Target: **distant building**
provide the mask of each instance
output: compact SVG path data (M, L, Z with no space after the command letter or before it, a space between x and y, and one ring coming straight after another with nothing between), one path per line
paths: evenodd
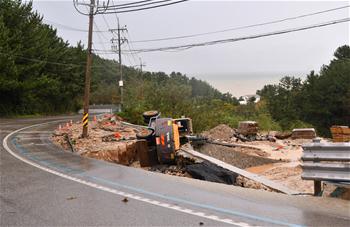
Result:
M254 103L258 103L260 100L260 96L258 95L244 95L246 96L241 96L239 99L239 104L242 105L246 105L250 102L248 101L253 101Z

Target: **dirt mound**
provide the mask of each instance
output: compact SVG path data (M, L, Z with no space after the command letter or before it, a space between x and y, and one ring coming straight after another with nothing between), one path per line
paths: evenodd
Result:
M210 139L223 140L228 141L233 135L235 131L230 127L224 124L221 124L209 130L204 132L201 134L202 136Z

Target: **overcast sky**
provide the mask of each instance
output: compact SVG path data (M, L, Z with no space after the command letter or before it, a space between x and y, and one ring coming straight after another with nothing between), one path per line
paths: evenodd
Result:
M145 70L170 72L177 71L185 74L190 77L194 77L205 80L223 92L229 92L236 96L248 94L253 94L265 84L278 82L280 78L286 75L303 77L312 70L318 71L322 65L329 63L336 48L345 44L349 44L349 22L326 27L286 34L211 46L199 47L179 52L161 52L141 53L136 56L124 55L123 62L127 65L134 65L139 64L139 56L146 65ZM121 25L127 25L131 49L159 47L193 43L245 36L310 25L350 17L348 8L327 13L276 24L232 31L184 39L142 43L131 43L134 41L195 34L227 29L242 26L272 21L348 5L350 1L292 1L191 1L156 9L120 14L119 16ZM87 32L73 31L63 25L84 30L88 30L88 17L81 15L74 9L72 1L34 1L34 8L44 16L45 23L51 24L56 27L60 36L74 46L80 39L85 45L87 42ZM95 30L106 31L117 26L116 15L96 15L95 20ZM95 49L104 50L110 50L110 40L113 36L108 32L94 33L93 41ZM102 57L118 59L116 55L106 54ZM123 1L113 0L119 4ZM128 49L127 44L122 47Z

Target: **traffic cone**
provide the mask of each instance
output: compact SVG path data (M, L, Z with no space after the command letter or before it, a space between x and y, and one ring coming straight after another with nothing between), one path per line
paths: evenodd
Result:
M97 120L97 119L96 115L94 115L93 120L95 123Z

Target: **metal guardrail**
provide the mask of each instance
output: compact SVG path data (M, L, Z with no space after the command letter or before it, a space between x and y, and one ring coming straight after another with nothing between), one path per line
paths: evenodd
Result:
M326 143L314 142L314 143L303 145L303 153L302 160L305 161L337 161L345 161L349 162L350 160L350 143Z
M350 182L350 143L321 143L319 139L315 139L312 143L303 145L303 154L302 158L303 162L302 167L303 171L302 175L302 179L307 180L314 180L314 194L317 195L321 192L321 181L342 182Z
M110 113L120 112L121 107L119 106L121 105L117 104L115 105L89 105L89 113L92 114ZM83 112L83 109L81 109L77 112L80 114L84 113Z
M316 180L325 181L323 180L335 181L350 182L350 163L305 163L302 165L303 171L302 178L306 180Z

